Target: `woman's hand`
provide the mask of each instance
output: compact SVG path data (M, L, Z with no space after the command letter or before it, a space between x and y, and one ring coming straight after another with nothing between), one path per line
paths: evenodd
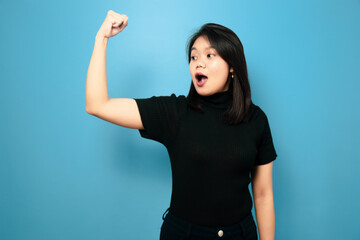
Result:
M107 38L113 37L119 33L124 30L124 29L128 24L128 17L125 15L117 13L111 10L109 10L105 19L97 34L97 36Z

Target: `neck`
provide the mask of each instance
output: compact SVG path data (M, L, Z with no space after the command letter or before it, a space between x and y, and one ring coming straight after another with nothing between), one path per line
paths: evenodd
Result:
M211 108L224 109L226 109L231 105L233 97L233 95L232 97L233 92L231 88L229 90L222 92L218 92L208 96L205 96L199 95L199 101L204 105Z

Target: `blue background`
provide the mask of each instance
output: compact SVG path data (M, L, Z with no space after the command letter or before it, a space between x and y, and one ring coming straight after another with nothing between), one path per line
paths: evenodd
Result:
M171 168L166 148L157 142L141 138L137 130L124 128L87 114L85 107L85 88L87 72L94 45L95 36L109 9L129 16L129 25L124 31L109 40L107 48L107 76L110 98L144 98L156 95L187 94L190 86L190 77L185 50L188 37L204 23L213 22L224 25L235 31L244 45L254 103L260 106L268 117L278 158L274 163L273 177L276 218L276 240L327 239L360 239L359 220L360 174L359 105L360 46L360 0L244 1L89 1L0 1L1 102L0 173L0 239L9 240L70 239L158 239L162 222L161 216L169 205L171 194Z

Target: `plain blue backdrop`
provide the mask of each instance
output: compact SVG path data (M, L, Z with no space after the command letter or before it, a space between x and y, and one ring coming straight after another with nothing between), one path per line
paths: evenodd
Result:
M170 94L187 95L191 82L185 50L186 43L190 35L206 22L214 22L227 26L238 35L244 46L254 103L260 106L268 116L277 155L273 171L276 220L276 240L330 239L360 240L359 220L360 176L359 104L360 48L360 0L244 1L139 1L69 1L8 1L0 0L1 103L0 164L0 240L73 240L158 239L162 222L161 216L169 205L171 194L171 168L166 148L157 142L141 138L137 130L124 128L88 114L85 109L85 88L87 72L94 45L95 36L109 9L129 16L129 25L124 31L109 40L107 48L107 74L109 97L114 98L143 98Z

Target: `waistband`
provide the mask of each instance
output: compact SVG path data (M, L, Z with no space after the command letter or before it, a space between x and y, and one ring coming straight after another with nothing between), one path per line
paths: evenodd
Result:
M235 224L226 226L210 227L200 225L191 223L172 214L168 208L163 215L163 220L169 221L177 227L190 234L201 236L206 236L211 237L215 235L222 236L226 234L227 235L240 232L246 233L252 224L255 225L255 223L251 212L243 219L239 222ZM165 213L167 215L164 217Z

